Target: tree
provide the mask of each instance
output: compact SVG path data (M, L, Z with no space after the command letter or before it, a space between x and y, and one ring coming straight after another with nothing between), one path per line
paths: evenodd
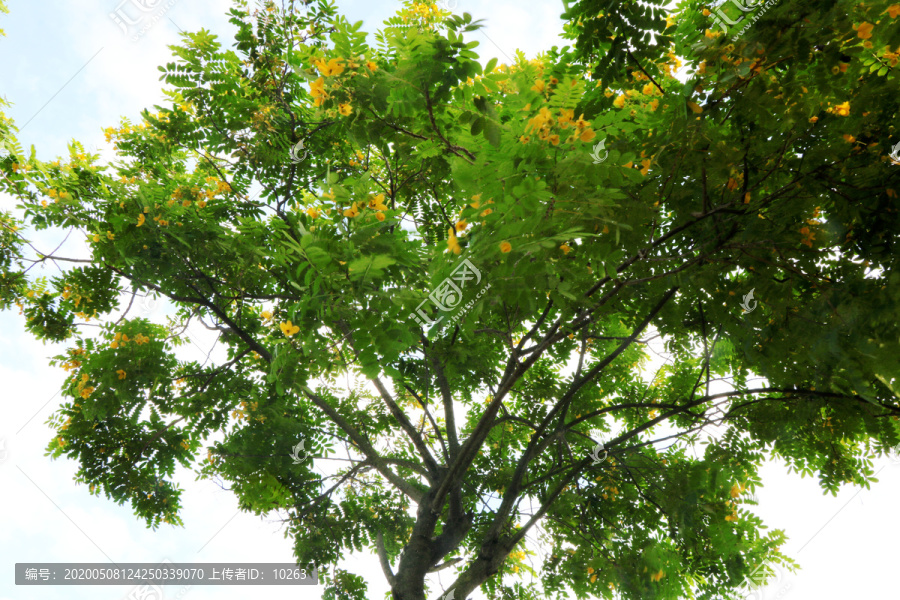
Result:
M887 156L895 138L899 5L822 2L768 6L742 34L716 27L708 10L686 2L669 16L656 7L599 15L596 0L567 6L567 33L576 44L510 65L482 64L464 34L480 26L469 17L410 2L368 44L366 35L324 3L250 6L238 0L229 15L239 30L232 51L207 31L187 34L162 72L171 102L106 131L122 160L104 165L73 142L69 157L50 163L24 153L7 118L0 127L9 140L0 189L19 199L24 216L1 218L0 303L19 307L33 336L72 344L55 362L70 372L49 453L79 461L79 480L134 511L150 525L177 524L180 492L169 480L177 463L229 481L243 509L260 515L282 510L298 562L330 567L326 598L365 598L365 582L338 562L345 550L373 549L397 600L425 599L429 573L452 568L456 579L443 594L463 599L478 587L491 597L734 598L745 577L764 563L792 564L778 549L786 537L743 508L763 460L778 456L834 494L842 483L869 486L872 459L900 442L898 390L898 169ZM88 261L26 251L25 231L49 226L86 233L92 255ZM218 330L229 360L206 366L176 357L187 323L196 320ZM136 297L164 296L179 309L166 326L127 315ZM666 360L648 380L641 375L653 342L665 344ZM63 265L51 280L28 275L36 262ZM525 560L537 547L547 552L537 571ZM225 441L201 449L214 432L226 432ZM337 465L321 478L310 465ZM100 321L96 336L80 326Z

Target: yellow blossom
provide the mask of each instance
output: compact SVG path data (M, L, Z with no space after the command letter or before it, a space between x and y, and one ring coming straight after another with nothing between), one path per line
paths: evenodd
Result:
M118 374L118 379L123 381L126 377L126 373L127 372L122 369L120 369L115 372Z
M145 217L143 213L142 213L138 215L137 226L139 227L143 225L145 221Z
M265 320L267 321L272 319L273 315L274 314L270 311L266 310L261 312L261 317Z
M620 109L624 107L626 97L625 96L620 94L621 95L617 96L613 103L615 107Z
M343 59L337 58L333 58L326 63L323 59L315 60L314 64L319 71L325 76L334 76L339 75L343 72L344 68L340 63L341 63Z
M848 101L843 103L829 108L829 112L830 112L839 116L849 116L850 112L850 106Z
M456 222L455 227L456 227L456 231L460 232L466 229L468 224L466 220L461 220Z
M511 244L507 241L504 241L500 243L499 247L501 252L504 253L508 253L510 252L512 248Z
M294 335L299 332L299 326L293 325L291 321L289 320L280 324L280 328L285 336L290 337Z
M871 38L872 34L873 24L866 22L864 22L858 26L857 30L859 38L865 40Z
M355 201L350 208L343 211L343 216L352 218L357 216L359 213L358 205Z
M315 207L311 207L306 210L308 216L309 216L313 219L314 219L318 218L320 214L319 210Z
M461 246L459 244L453 228L448 229L448 237L447 241L448 249L453 253L457 255L461 254L462 250Z
M379 211L379 212L376 213L375 216L378 221L382 222L384 221L386 217L384 213Z
M341 115L345 116L349 116L352 112L352 108L350 104L348 103L341 103L339 106L339 111Z
M373 71L377 70L378 66L375 62L370 61L366 61L366 66L369 70L375 72Z
M370 197L369 200L368 205L370 209L381 211L388 210L388 207L384 203L385 197L383 193Z

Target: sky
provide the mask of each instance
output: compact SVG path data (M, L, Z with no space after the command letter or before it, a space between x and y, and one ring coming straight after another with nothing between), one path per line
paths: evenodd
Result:
M91 494L72 480L77 466L65 459L51 461L43 452L55 433L45 422L59 406L64 371L48 365L48 358L60 353L63 346L37 342L23 331L23 318L14 311L0 312L0 525L0 600L128 600L133 586L24 587L14 585L13 564L19 562L245 562L292 563L292 540L285 539L278 520L241 513L232 494L209 481L196 482L189 471L181 470L175 479L184 490L183 528L165 526L151 532L126 508ZM163 102L157 66L170 60L168 45L178 42L178 32L207 28L228 42L231 29L226 17L228 0L162 0L155 12L166 11L146 32L133 25L130 34L140 33L135 41L122 31L110 14L135 15L131 0L40 0L9 0L10 15L0 15L7 37L0 39L0 94L13 105L5 111L19 126L18 140L46 160L67 153L66 146L74 138L109 160L113 157L100 129L117 125L121 117L137 118L141 109ZM790 540L781 550L801 563L802 569L749 596L747 600L807 600L843 597L896 598L896 587L891 582L896 554L892 540L900 538L895 498L900 497L900 463L884 457L873 465L880 481L868 491L846 486L836 497L825 496L814 479L788 473L783 465L770 463L763 470L764 489L756 491L760 503L753 509L770 528L785 529ZM445 0L456 13L466 11L485 21L485 30L473 34L484 62L493 57L507 63L519 48L529 57L560 43L562 3L557 1ZM196 586L190 589L166 587L166 599L231 600L262 592L270 599L320 599L322 587L254 587ZM338 9L352 21L362 20L370 33L398 8L399 2L339 0ZM387 588L376 559L366 553L345 556L345 564L370 582L369 598L383 598ZM33 235L37 248L47 251L63 242L63 251L78 255L87 252L83 243L54 230ZM211 331L191 329L191 343L184 351L189 358L218 357ZM161 319L168 308L150 303L138 308L147 318ZM16 210L10 197L0 195L0 210ZM38 274L54 275L50 268Z

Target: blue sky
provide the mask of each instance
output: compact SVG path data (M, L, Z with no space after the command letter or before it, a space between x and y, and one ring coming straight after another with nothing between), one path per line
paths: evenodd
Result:
M0 314L0 379L3 383L0 410L0 565L0 600L119 600L127 597L130 587L15 587L12 576L15 562L158 562L166 559L176 562L291 562L292 542L284 538L275 518L261 519L239 512L234 497L211 482L194 482L191 472L181 472L178 481L184 489L183 530L166 526L154 532L145 528L127 509L90 494L72 479L77 467L66 460L50 461L43 452L54 432L44 423L58 406L64 373L46 362L62 348L37 342L23 332L22 317L10 310ZM207 28L228 42L231 29L225 16L228 0L164 0L169 12L136 42L126 38L109 15L122 6L122 0L82 0L78 2L10 0L11 13L0 22L8 37L0 39L0 94L13 105L5 111L21 129L17 139L46 160L67 152L66 145L74 138L112 159L100 129L117 124L122 115L135 120L141 109L163 101L157 66L169 60L168 44L178 42L177 31ZM782 549L805 567L799 574L789 575L754 599L808 600L846 596L880 598L897 597L890 579L896 552L890 541L900 537L900 519L896 518L896 498L900 496L900 465L883 458L874 466L881 481L870 490L844 489L836 498L824 497L813 479L787 474L782 465L767 465L756 511L770 527L786 529L791 541ZM484 61L495 56L506 63L518 48L530 56L559 42L561 1L535 2L453 0L456 12L467 11L487 21L485 31L474 34ZM320 598L321 588L265 587L194 587L181 596L190 600L231 600L263 590L267 598ZM399 6L399 2L340 1L337 6L352 21L362 20L371 32ZM347 564L371 581L370 598L381 598L387 589L376 560L366 554L346 557ZM209 331L192 330L192 344L184 351L191 356L204 358L214 341ZM47 231L32 236L39 249L53 248L65 238L61 231ZM68 239L63 249L73 255L87 251L80 240ZM161 319L166 307L147 307L147 315ZM0 195L0 210L14 210L11 198ZM166 598L175 598L179 588L168 588Z

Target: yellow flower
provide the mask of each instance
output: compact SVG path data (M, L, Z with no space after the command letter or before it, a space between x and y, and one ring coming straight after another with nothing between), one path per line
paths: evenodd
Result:
M369 198L369 208L380 211L389 210L387 206L384 203L385 197L383 193L382 194L378 194Z
M872 34L873 25L867 22L863 22L857 29L858 37L864 40L871 38Z
M660 580L664 575L665 574L663 570L661 568L659 571L651 576L651 580L656 582Z
M692 101L687 101L687 105L694 113L699 114L703 112L703 109L696 103Z
M535 83L530 89L537 92L543 92L545 87L544 81L539 79Z
M558 118L558 123L561 127L565 129L569 126L570 122L574 120L574 109L560 109L560 115Z
M564 254L568 254L571 250L571 247L568 246L568 244L564 243L559 247L564 253Z
M352 112L352 108L350 104L348 103L341 103L339 106L339 111L341 115L345 116L349 116Z
M324 88L324 77L319 77L318 79L310 83L310 92L313 97L317 100L323 99L327 95ZM321 104L320 101L317 105Z
M272 319L273 315L274 314L270 311L266 310L261 313L261 317L265 320L267 321Z
M848 101L830 108L828 111L839 116L849 116L850 112L850 106Z
M333 58L326 63L323 59L315 60L314 64L319 71L325 76L333 76L339 75L343 72L344 68L340 63L341 63L343 59Z
M285 336L290 337L294 335L299 332L299 326L294 326L290 320L289 320L280 324L280 328Z
M620 109L624 107L626 97L625 96L620 94L621 95L617 96L613 103L615 107Z
M189 200L185 200L182 202L182 206L186 208L190 206L191 205L191 201Z
M468 224L466 220L461 220L455 223L455 225L456 231L460 231L460 232L466 229Z
M818 117L816 116L814 116L809 119L810 124L811 123L815 123L818 121Z
M734 484L731 489L730 492L730 497L732 498L736 498L740 495L741 491L741 489L739 485L738 484Z
M375 216L378 221L382 222L384 221L386 217L385 217L384 213L379 211L380 212L377 212Z
M313 219L319 218L318 217L320 213L318 209L314 207L309 207L306 212Z
M483 211L480 214L481 217L485 217L492 213L493 212L491 208L488 208Z
M641 163L643 167L640 171L642 175L646 176L649 170L649 167L651 163L651 159L646 159L641 161Z
M655 89L655 86L654 86L652 82L648 83L643 87L642 92L645 95L649 95L653 93Z
M888 8L886 12L888 12L888 13L891 18L896 18L899 14L900 16L900 4L894 4Z
M126 377L126 373L127 372L122 369L120 369L115 372L118 374L118 379L123 381Z
M512 248L511 244L507 241L504 241L500 243L499 247L501 252L504 253L508 253L510 252Z
M525 144L529 142L531 137L523 135L521 137L520 135L519 141L523 144Z
M448 249L453 253L457 255L461 254L462 250L461 246L459 244L453 228L448 229L448 237L447 241Z
M143 225L145 221L145 217L143 213L142 213L138 215L137 226L139 227Z
M851 143L855 142L855 138L853 135L849 134L845 134L842 136L844 140L850 143Z
M82 390L80 394L82 399L87 399L95 389L94 387L87 387Z
M591 128L586 129L580 134L579 139L583 142L588 142L595 138L596 134Z
M375 72L373 71L377 70L378 66L375 62L370 61L366 61L366 66L369 70Z
M343 210L343 216L352 218L357 216L359 214L359 210L356 202L354 202L351 208Z

